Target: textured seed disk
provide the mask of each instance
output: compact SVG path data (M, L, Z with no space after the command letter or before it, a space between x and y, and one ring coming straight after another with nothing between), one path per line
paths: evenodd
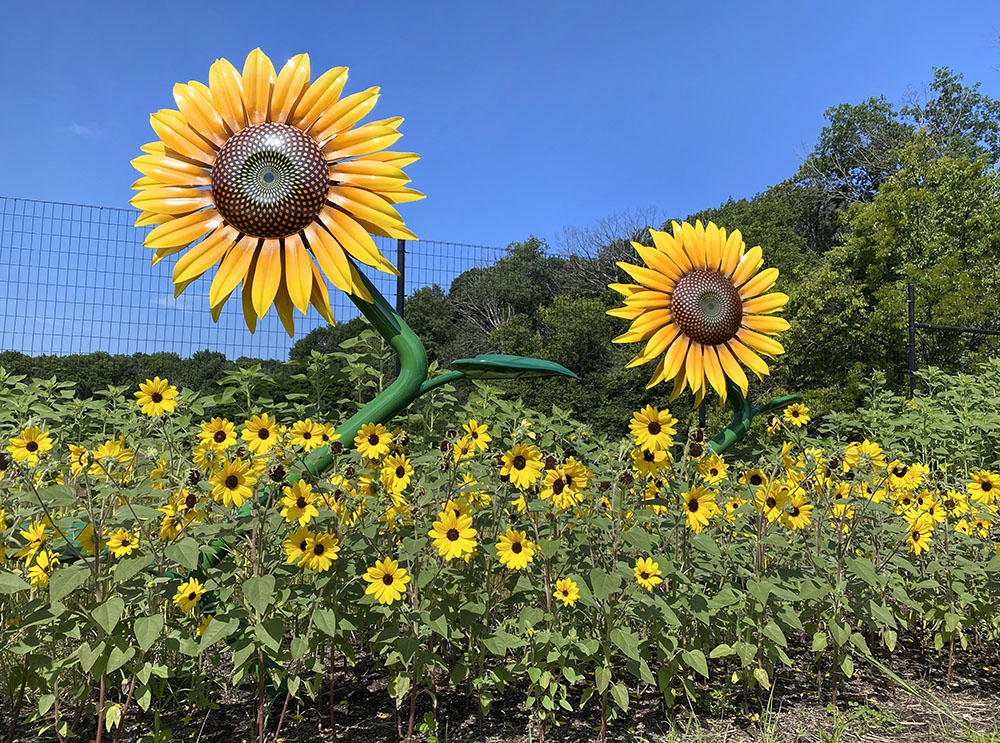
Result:
M671 316L685 336L697 342L709 345L721 344L733 338L739 330L743 314L741 298L737 289L728 278L715 271L697 270L682 277L677 283L672 294L671 305Z
M243 129L230 138L220 151L212 171L212 189L216 205L225 220L236 229L254 237L277 238L289 236L307 226L316 216L324 205L329 185L327 163L320 147L309 135L294 127L277 123L263 123Z

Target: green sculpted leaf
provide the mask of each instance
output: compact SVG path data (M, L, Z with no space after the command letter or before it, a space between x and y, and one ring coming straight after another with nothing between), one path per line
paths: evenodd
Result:
M471 359L462 359L453 361L450 367L463 373L466 377L474 379L491 379L524 378L552 376L564 376L576 379L577 375L561 365L551 361L533 358L500 354L481 354Z

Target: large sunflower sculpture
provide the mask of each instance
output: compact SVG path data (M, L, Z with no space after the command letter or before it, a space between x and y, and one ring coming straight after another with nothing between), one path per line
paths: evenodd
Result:
M790 327L786 320L770 315L784 307L789 297L781 292L766 293L774 284L779 274L776 268L763 269L762 251L759 245L748 250L738 229L729 234L710 221L706 227L699 220L694 224L672 222L673 234L650 229L654 247L631 243L646 266L621 262L617 264L638 283L609 285L624 296L624 306L609 310L609 314L633 321L628 331L613 340L619 343L645 342L645 348L626 365L632 367L660 358L646 388L674 379L671 400L689 386L700 404L710 384L723 400L727 399L727 378L746 396L749 384L743 365L760 378L770 371L759 354L773 358L785 351L775 337Z
M216 267L209 291L209 303L214 320L240 284L244 316L251 333L273 304L289 336L293 333L292 307L304 314L311 303L326 320L333 322L326 279L340 290L370 302L371 297L350 257L389 274L398 272L379 251L371 235L416 240L393 206L424 197L405 185L410 181L401 169L419 159L417 154L384 150L399 139L400 117L357 124L371 112L379 96L378 87L342 97L348 68L332 68L310 83L309 55L294 56L278 73L260 48L248 54L241 74L228 60L218 59L210 68L208 86L196 81L173 86L177 110L163 109L151 115L151 124L159 140L142 147L144 154L131 162L144 175L134 185L133 205L142 210L136 226L156 225L143 244L155 250L153 263L187 249L174 265L173 280L177 297L194 280Z

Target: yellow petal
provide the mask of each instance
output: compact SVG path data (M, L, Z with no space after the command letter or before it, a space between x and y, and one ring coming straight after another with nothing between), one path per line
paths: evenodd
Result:
M152 260L151 265L155 266L164 258L182 251L187 246L181 245L182 246L163 247L156 249Z
M743 310L745 313L764 314L768 314L780 310L788 302L789 298L786 294L779 292L775 292L743 301Z
M176 151L182 155L204 165L210 166L215 162L216 152L213 146L199 136L188 124L178 111L164 109L152 114L150 118L151 126L167 147Z
M723 247L722 238L719 228L711 221L705 229L705 241L706 263L708 269L714 271L719 269L722 261L722 251ZM724 401L725 397L724 393L720 393L720 396Z
M418 237L412 232L404 226L385 226L373 223L362 218L357 215L353 215L354 218L362 228L372 235L376 235L388 238L417 241ZM386 269L382 269L394 274L396 273L394 268L390 270Z
M208 235L197 245L193 247L178 260L173 269L173 282L178 283L189 282L199 277L215 264L220 261L239 236L239 232L228 225L221 225Z
M154 155L146 154L132 160L131 164L140 172L149 177L154 178L164 185L185 186L209 186L211 182L210 174L207 169L189 162L164 155Z
M745 248L740 230L733 230L726 241L723 250L723 256L720 271L724 276L730 276L735 269Z
M392 144L403 135L391 127L383 126L366 125L355 129L347 130L327 141L323 148L324 155L331 160L340 160L352 157L371 153L383 149Z
M313 276L312 291L310 299L312 304L326 321L332 325L336 323L330 306L328 293L325 282L317 266L313 263L312 268Z
M287 294L293 305L305 314L308 309L312 288L312 261L302 242L300 235L298 233L285 238L285 282L287 286Z
M331 165L329 169L329 176L331 181L355 186L371 190L393 190L403 188L410 180L401 169L389 164L360 159L356 159Z
M322 145L336 134L349 128L358 122L372 110L376 103L379 96L379 87L373 87L364 91L345 97L326 110L312 128L309 133Z
M167 154L167 147L160 141L143 144L140 148L144 153L155 155L163 155Z
M339 289L349 294L356 294L356 289L351 280L350 263L342 247L329 232L319 225L312 223L305 230L305 235L310 249L320 267L327 278Z
M398 168L402 168L420 159L420 155L414 153L385 151L383 152L376 152L359 159L367 161L375 161L390 164Z
M192 80L188 85L177 83L173 89L174 99L182 115L189 125L202 136L210 140L218 149L228 140L229 135L221 117L212 103L210 90L205 86Z
M650 232L657 250L665 255L684 273L691 271L694 267L690 259L680 243L675 238L665 231L659 231L650 229Z
M625 306L608 310L605 313L609 315L625 319L632 320L642 315L645 311L645 309Z
M647 268L636 266L623 262L618 262L615 264L641 284L647 287L664 292L671 292L674 286L674 282L662 274Z
M248 125L242 99L243 95L241 76L234 66L226 59L217 59L210 68L209 77L209 85L212 95L213 104L230 130L235 133Z
M224 302L235 288L245 277L255 254L261 241L254 242L245 240L233 246L220 263L212 282L209 294L209 302L211 307L216 307L220 302Z
M213 204L214 199L211 191L202 189L173 187L147 188L131 198L130 203L140 209L150 211L167 214L186 214Z
M693 393L701 389L704 382L704 354L702 345L698 343L692 342L688 354L685 367L686 380Z
M218 302L210 307L210 311L213 321L217 323L221 314L223 308L233 292L229 292L220 298Z
M681 370L684 366L686 358L691 342L687 337L681 335L669 348L664 358L664 379L668 380L674 378Z
M677 326L672 323L659 329L649 340L642 355L647 359L651 359L656 357L663 353L678 336L679 332Z
M271 60L258 48L252 51L246 59L242 74L243 92L243 102L246 110L249 123L254 124L264 123L267 119L272 88L275 81L275 73Z
M721 364L713 346L709 345L704 347L704 354L703 355L705 376L722 401L726 400L727 392L724 375Z
M776 340L770 337L745 328L740 328L737 332L736 337L751 348L759 352L772 357L782 354L784 350L781 344Z
M728 346L724 344L720 344L714 348L717 353L724 372L729 379L733 380L741 390L745 398L748 392L748 380L739 363L733 355Z
M135 227L142 227L163 224L170 221L173 221L176 217L169 215L160 214L153 212L143 211L137 219L135 223Z
M281 243L276 239L266 239L258 255L252 290L253 307L259 317L263 317L272 304L282 278Z
M652 375L646 385L646 389L650 389L665 380L664 371L664 359L661 358L654 370Z
M254 334L257 326L258 318L253 306L252 294L257 261L258 255L255 255L243 280L241 296L241 305L244 318L246 324L251 333Z
M144 176L136 180L131 187L132 190L143 190L151 188L161 187L163 184L156 179L148 176Z
M630 307L641 307L646 309L669 308L671 305L671 295L663 292L652 290L645 290L633 294L624 300L626 305Z
M778 278L779 273L778 269L772 267L762 271L743 285L740 289L741 296L745 299L752 298L762 294L772 287Z
M391 204L407 203L425 198L425 194L414 189L404 188L393 190L379 190L373 191L378 195Z
M650 268L663 274L673 282L675 282L683 276L684 272L672 261L668 258L666 254L654 248L651 248L632 242L632 246L640 257Z
M185 246L196 240L217 227L222 223L221 215L213 208L174 219L155 228L147 236L144 242L145 247L157 249L181 246Z
M327 71L311 84L294 110L290 123L303 130L309 130L326 110L337 102L347 80L348 68L344 67L336 67Z
M755 274L762 264L762 251L759 246L755 246L745 254L732 275L732 281L735 286L739 286L744 283Z
M688 222L681 223L681 233L684 250L688 256L693 266L698 269L703 269L707 267L707 260L705 250L705 243L703 229L699 220L696 226L702 229L698 230Z
M745 314L742 320L742 324L749 329L762 333L779 333L788 330L790 326L789 322L783 318L774 316L762 315L751 315Z
M270 107L270 120L280 123L287 123L296 105L309 86L310 64L308 54L299 54L288 60L279 73L275 82Z
M607 286L613 290L626 297L646 289L643 286L635 284L612 283Z
M674 384L669 399L671 401L675 400L680 394L686 386L686 374L681 373L674 376Z
M289 337L294 337L294 331L293 304L290 298L285 284L283 282L279 287L274 300L274 305L277 311L279 318Z
M767 365L759 356L737 339L732 339L726 343L737 359L738 359L760 379L769 373Z

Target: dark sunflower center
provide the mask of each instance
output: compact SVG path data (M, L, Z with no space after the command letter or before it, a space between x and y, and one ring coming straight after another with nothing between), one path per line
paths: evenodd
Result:
M258 438L262 440L268 439L270 435L270 430L266 428L262 428L258 430Z
M196 599L197 597L197 593L193 591L188 594L188 599L192 601Z
M921 536L919 531L914 531L912 534L912 539L915 543L916 542L920 541Z
M650 576L649 577L649 573L645 572L640 572L640 576L642 580L648 580Z
M696 270L682 277L677 283L672 294L671 311L673 318L685 336L699 343L710 345L721 344L733 338L739 329L743 314L742 301L738 291L729 279L716 271Z
M313 549L314 553L318 556L323 554L325 552L325 548L323 544L317 542Z
M699 511L699 501L696 499L691 499L688 503L688 510L693 513Z
M799 516L800 512L799 508L794 506L793 505L790 512L790 516L794 518L795 517Z
M475 431L471 433L471 438L476 439L478 439L479 435L480 434L476 431Z
M162 394L158 392L154 392L151 396L152 403L158 403L162 402L163 398Z
M653 452L648 450L643 450L643 459L647 462L655 462L655 456Z
M759 486L762 482L761 476L757 474L753 474L749 479L751 485L755 486Z
M301 496L297 497L296 505L298 509L304 509L308 504L305 498Z
M652 435L658 434L661 430L661 426L659 422L653 421L648 424L648 432Z
M37 442L33 441L28 441L25 446L26 450L30 452L34 452L38 450L39 446Z
M371 434L368 438L368 442L370 446L378 446L380 439L379 435L375 434Z
M286 237L306 227L317 215L325 203L329 182L327 161L320 147L310 136L293 126L272 122L254 125L242 130L229 139L220 151L212 170L211 185L216 206L225 220L235 228L253 237L276 238Z
M405 476L406 472L404 466L398 466L395 471L396 477L401 479Z
M558 495L562 493L565 487L564 483L562 479L556 479L552 485L552 489L554 493Z
M228 436L225 431L220 430L216 431L213 437L215 442L220 443L224 442Z
M233 489L237 487L238 483L238 477L235 475L229 475L225 481L225 487L228 489Z
M382 580L383 584L389 586L393 585L394 581L393 576L389 574L384 574Z
M512 465L515 469L520 470L524 469L526 465L526 459L522 456L518 455L513 458Z
M986 481L981 484L981 489L985 492L989 492L992 488L992 483L988 481Z
M893 469L893 473L896 477L900 478L905 476L907 472L907 467L903 465L898 465Z
M457 541L459 538L459 534L458 529L452 528L447 531L446 536L449 541Z
M523 548L521 542L514 542L511 546L511 551L515 554L520 554Z
M773 497L768 497L765 501L766 507L769 508L774 508L776 505L776 499Z
M304 440L308 440L312 438L312 436L311 432L307 431L306 431L301 434L301 436Z
M185 502L186 507L190 509L194 507L197 503L197 496L193 494L189 493L186 497Z

